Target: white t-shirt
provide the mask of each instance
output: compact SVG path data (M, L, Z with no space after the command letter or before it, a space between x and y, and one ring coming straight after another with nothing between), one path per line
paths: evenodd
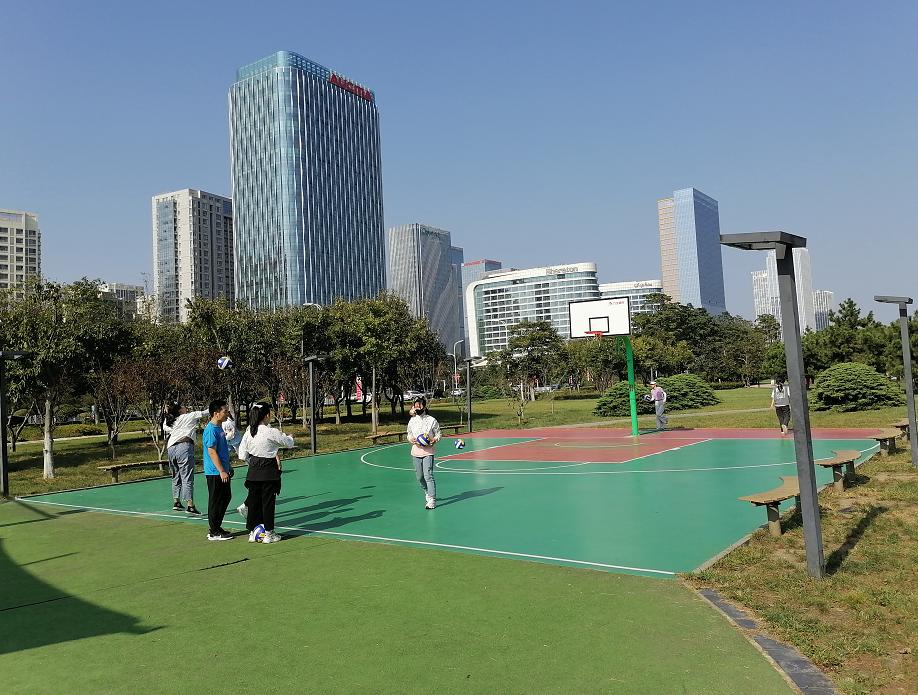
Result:
M167 447L171 446L180 440L185 438L189 438L194 442L200 420L209 414L209 410L203 410L199 411L192 411L177 417L171 426L164 424L163 429L169 436Z
M263 424L258 427L257 433L253 438L250 428L246 429L238 448L238 459L245 461L251 455L263 458L274 458L280 448L290 448L294 446L294 440L292 436L287 435L275 428Z
M780 392L777 387L773 388L772 398L776 407L785 406L789 406L789 390L786 384Z
M434 443L441 437L441 433L439 425L436 419L428 413L422 416L416 415L411 417L407 427L407 432L409 439L412 443L411 455L415 457L420 457L433 456L435 452ZM421 446L414 441L422 434L426 435L431 441L431 446Z

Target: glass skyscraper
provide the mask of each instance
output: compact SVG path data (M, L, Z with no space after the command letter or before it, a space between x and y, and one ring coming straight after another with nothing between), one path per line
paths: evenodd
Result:
M418 223L413 223L387 229L386 236L387 280L389 290L406 300L413 315L427 318L432 329L436 332L447 351L452 351L457 341L464 340L463 319L461 312L460 284L463 249L452 245L450 232Z
M799 325L801 332L809 330L820 330L827 325L827 315L832 293L821 290L813 291L811 259L808 248L794 248L793 253L793 260L798 309ZM778 287L776 255L774 250L767 252L764 270L752 272L755 312L757 316L769 314L775 317L780 324L782 317Z
M600 298L608 298L629 297L630 316L642 313L652 313L657 310L658 304L651 303L648 298L652 295L664 292L660 279L612 283L599 284Z
M295 53L282 51L239 69L229 94L235 240L236 298L251 307L267 309L309 303L329 304L337 298L375 297L385 286L385 263L378 112L373 91Z
M726 312L724 283L720 239L718 201L693 188L675 190L673 197L658 200L658 213L663 291L677 302L703 308L713 314Z

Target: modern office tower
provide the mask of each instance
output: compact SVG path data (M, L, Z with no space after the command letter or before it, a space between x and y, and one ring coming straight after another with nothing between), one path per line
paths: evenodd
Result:
M229 109L235 233L236 300L252 307L266 309L311 303L328 304L339 298L375 297L386 286L378 112L373 91L295 53L282 51L238 69L236 81L229 90Z
M452 351L457 341L463 340L459 296L462 249L452 246L450 232L418 223L413 223L391 228L386 231L386 252L388 287L391 292L405 299L413 316L426 317L432 329L436 332L447 351Z
M568 339L570 330L568 305L571 301L601 298L595 263L579 263L561 266L492 272L485 277L471 282L465 290L469 348L469 355L484 355L504 348L508 345L509 329L523 321L549 321L563 339Z
M805 248L795 248L793 252L795 281L797 294L799 324L801 332L808 330L818 330L817 326L812 285L812 272L809 251ZM773 315L780 324L782 315L777 280L777 268L775 251L769 251L766 256L766 266L764 270L752 272L755 311L756 317L765 314Z
M468 286L471 282L484 278L490 273L502 269L502 262L489 259L480 259L478 260L464 262L461 267L461 305L463 332L466 342L463 347L463 353L468 355L475 356L475 353L470 352L470 347L468 342L469 328L467 321L467 309L465 301L465 293Z
M653 280L611 283L604 283L599 285L600 297L605 298L628 297L631 316L642 313L652 313L658 307L647 300L650 295L663 292L662 282L658 279Z
M462 282L462 268L464 264L464 249L460 247L451 246L450 252L451 260L451 271L454 276L452 285L456 291L457 306L458 310L457 323L458 336L457 339L463 341L459 344L448 347L451 352L452 347L456 347L456 358L460 360L465 353L467 336L465 326L464 301L463 292L464 288Z
M815 330L819 331L829 327L829 312L835 310L834 292L827 290L814 290L814 297Z
M179 191L157 195L152 198L154 293L160 321L167 323L184 322L188 317L187 301L197 297L224 298L234 303L233 261L233 211L231 198L192 189L184 189Z
M713 314L722 313L726 310L720 236L718 204L716 200L693 188L676 190L671 198L662 199L657 201L661 258L663 292L677 302L703 308Z
M22 286L29 277L41 278L41 235L36 214L17 210L0 209L0 290Z
M123 283L110 283L104 282L99 285L99 297L115 304L121 316L128 320L132 320L144 312L143 302L145 295L145 288L140 285L131 285Z

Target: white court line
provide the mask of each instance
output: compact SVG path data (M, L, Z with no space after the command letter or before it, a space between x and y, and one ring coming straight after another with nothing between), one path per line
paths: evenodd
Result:
M275 526L276 529L305 533L387 542L478 552L494 555L560 562L592 567L650 573L668 576L675 576L676 572L661 570L626 566L541 555L468 546L362 534L328 531L303 527ZM132 511L76 505L17 497L15 499L34 503L127 515L146 517L162 517L178 519L186 519L190 518L174 515ZM244 526L243 522L225 520L224 523L239 526Z
M640 469L562 472L550 472L553 467L542 469L505 470L501 469L470 469L466 470L437 468L445 473L503 475L566 475L573 476L639 474L672 473L695 472L727 470L737 470L796 465L796 461L732 466L667 469ZM367 465L394 470L407 471L413 471L413 468L402 468L371 463L363 457L373 452L368 452L361 457L361 461ZM674 451L672 448L658 452L655 452L631 459L626 463ZM721 441L722 438L694 441L689 444L683 445L680 449L711 441ZM880 448L878 443L858 452L862 454ZM598 465L609 465L608 462L584 462L573 465L578 466L594 463ZM543 463L571 463L562 461L547 461ZM747 441L746 438L738 438L737 441ZM825 457L817 460L827 460L832 457ZM537 470L550 471L548 472L533 472Z

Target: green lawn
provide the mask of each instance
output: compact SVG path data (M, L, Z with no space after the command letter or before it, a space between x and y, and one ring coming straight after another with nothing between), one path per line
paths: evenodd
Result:
M791 694L783 679L731 625L680 583L532 563L305 536L272 546L250 545L240 538L228 543L206 543L200 525L73 511L54 513L17 503L0 504L0 572L5 590L0 595L0 665L5 693L226 693L302 692L323 693L600 693Z

